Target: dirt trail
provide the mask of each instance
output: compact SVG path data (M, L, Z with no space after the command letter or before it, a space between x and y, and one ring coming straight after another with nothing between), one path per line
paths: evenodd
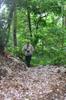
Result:
M6 68L5 64L8 65L7 68L7 71L9 71L6 75L6 77L2 76L1 78L2 78L0 81L0 100L66 100L66 69L64 67L60 66L61 67L53 66L39 66L35 68L27 68L26 72L25 70L22 70L24 67L24 63L23 66L23 67L22 69L22 65L20 64L16 64L15 63L15 68L13 64L14 64L11 60L10 61L9 59L10 63L7 62L9 61L3 62L3 66L1 61L0 59L1 64L0 65L1 66L3 67L4 65ZM4 58L3 60L5 61ZM19 65L21 66L16 66ZM11 69L14 68L13 70ZM17 67L17 71L16 69ZM9 66L9 69L8 67Z

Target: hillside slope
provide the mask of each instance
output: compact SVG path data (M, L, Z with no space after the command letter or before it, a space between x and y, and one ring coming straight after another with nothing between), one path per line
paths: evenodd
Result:
M10 61L7 65L9 66L4 65L4 64L6 64L6 62L4 63L5 59L2 60L2 61L0 60L1 63L0 64L1 68L3 68L3 66L5 66L5 69L7 69L6 75L2 76L4 75L1 76L0 85L0 100L66 100L66 69L62 66L59 67L55 66L39 66L35 68L27 68L27 70L23 70L25 68L20 65L19 63L20 67L16 65L18 65L18 64L14 65L15 63L13 60L10 64ZM23 68L23 69L19 69L22 68ZM3 72L2 70L2 72L1 75ZM3 61L3 63L1 62ZM11 67L10 65L11 63ZM26 68L26 66L24 67Z

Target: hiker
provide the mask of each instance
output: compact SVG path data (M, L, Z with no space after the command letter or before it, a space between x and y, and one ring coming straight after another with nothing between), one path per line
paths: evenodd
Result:
M30 42L31 41L26 41L28 42L24 45L22 50L25 56L25 62L28 67L30 67L30 63L31 59L34 49Z

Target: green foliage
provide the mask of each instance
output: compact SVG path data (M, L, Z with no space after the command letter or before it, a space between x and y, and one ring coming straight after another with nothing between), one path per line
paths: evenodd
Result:
M13 30L12 32L13 28L11 23L11 28L9 41L6 49L11 52L14 56L18 56L19 58L23 59L24 56L22 52L22 48L24 44L25 44L27 39L29 39L34 47L35 49L35 50L32 60L32 64L44 64L42 65L50 64L54 64L58 65L61 64L65 64L66 60L65 55L66 57L66 29L62 28L62 14L63 16L62 11L64 9L61 9L63 5L62 6L63 2L60 0L26 0L28 1L24 0L23 1L21 0L14 0L8 1L10 0L5 0L8 8L8 13L12 6L16 6L12 4L14 4L15 1L16 5L17 21L16 19L17 26L16 24L17 28L17 43L18 43L17 47L14 47L13 44L13 36L12 34ZM3 37L7 35L3 35L6 34L4 30L4 32L4 34L0 34L0 39L1 37L0 42L1 41L3 45L3 42L2 40L6 39ZM30 14L30 19L31 31L29 30L28 13L27 15L28 10ZM32 34L32 37L29 36ZM1 28L0 31L2 31ZM3 33L3 32L0 32L1 33ZM13 18L12 20L14 20ZM5 39L2 39L3 38Z

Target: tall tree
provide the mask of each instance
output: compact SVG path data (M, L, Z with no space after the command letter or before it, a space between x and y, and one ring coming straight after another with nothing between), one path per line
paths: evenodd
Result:
M30 33L31 38L32 37L32 33L31 22L31 15L29 9L27 7L27 16L28 22L28 26Z
M16 8L16 4L15 0L14 1L14 6L13 19L13 37L14 47L18 46L17 45L17 35L16 37L17 29L17 19Z

